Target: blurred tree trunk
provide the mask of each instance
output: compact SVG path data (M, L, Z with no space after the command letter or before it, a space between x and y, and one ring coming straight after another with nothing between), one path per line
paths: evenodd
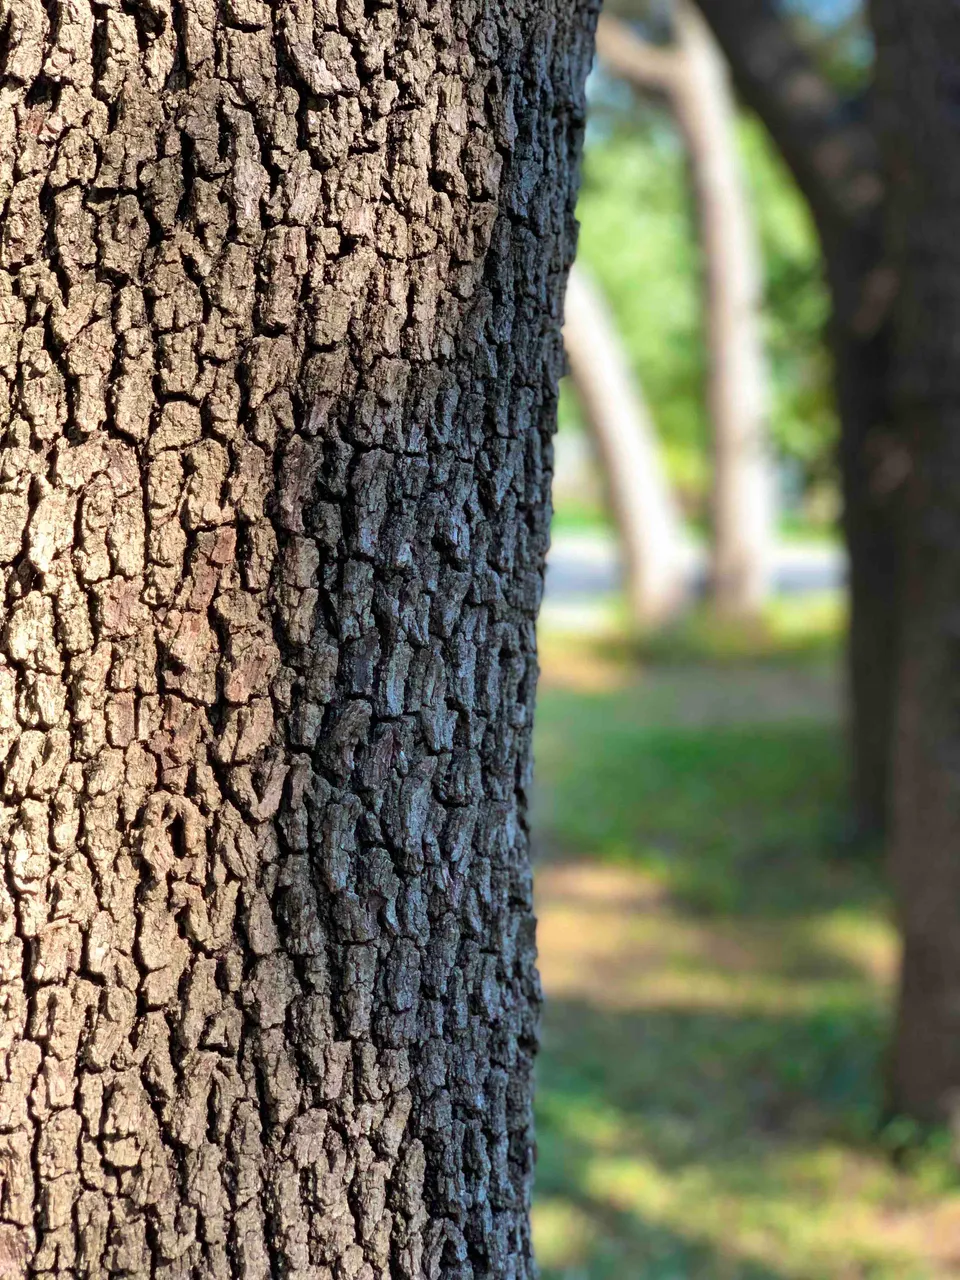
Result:
M760 320L761 290L760 255L736 140L736 112L724 60L699 12L685 0L677 0L674 11L676 43L669 49L650 48L629 29L609 18L601 21L599 51L610 69L640 87L665 92L686 142L697 203L703 259L709 371L708 393L713 453L713 518L711 593L716 606L724 613L746 616L757 612L768 594L772 564L774 530L774 485L768 433L768 377Z
M848 722L854 814L859 834L873 840L888 829L896 686L898 675L901 613L898 509L905 472L905 457L893 428L889 386L890 336L888 314L892 276L880 262L873 240L847 236L827 253L826 260L834 307L829 330L841 427L839 451L843 499L843 529L848 558L850 609L847 673L849 697Z
M899 284L894 316L893 405L895 430L905 449L906 492L903 507L903 628L894 758L892 864L904 945L897 1037L892 1062L893 1107L922 1121L956 1120L960 1091L960 712L958 708L957 625L960 573L960 252L956 223L960 212L960 135L957 130L957 54L960 49L960 9L944 0L872 0L871 9L877 48L877 116L888 184L887 243Z
M744 616L756 615L769 594L775 534L773 461L768 432L769 379L761 325L762 279L759 245L740 159L736 134L736 110L724 58L702 16L689 0L674 0L674 28L680 71L673 99L679 124L686 140L697 199L705 279L709 378L709 403L713 453L712 547L711 592L714 604L724 614Z
M898 564L896 508L904 473L903 452L892 432L887 371L889 348L888 322L892 277L884 261L881 219L883 188L875 140L863 105L845 102L818 72L770 0L697 0L729 61L738 90L768 129L809 204L822 242L833 305L829 337L834 355L841 430L840 458L844 503L844 529L849 557L851 610L848 674L853 803L859 829L866 834L883 832L887 819L894 691L899 648Z
M626 563L628 594L634 620L643 627L668 621L683 603L685 591L683 526L661 462L657 437L639 386L633 377L605 301L583 267L578 263L571 272L566 299L564 338L573 385L599 452Z
M593 21L593 0L521 0L508 7L406 0L388 6L156 0L135 5L0 0L0 184L6 209L0 247L0 768L2 1052L0 1114L0 1275L320 1279L533 1277L528 1218L532 1150L530 1096L537 1005L526 813L535 671L534 630L548 530L549 439L555 416L564 278L574 247L574 189Z

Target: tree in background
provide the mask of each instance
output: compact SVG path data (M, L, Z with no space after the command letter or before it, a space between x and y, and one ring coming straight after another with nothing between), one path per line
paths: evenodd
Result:
M898 285L892 325L891 425L908 458L902 524L902 643L894 766L891 860L904 947L897 1035L892 1061L893 1107L925 1121L956 1120L960 1085L960 729L958 718L957 611L960 598L960 370L956 356L960 342L960 138L957 131L957 59L960 52L960 9L944 0L873 0L870 7L877 47L876 101L888 196L885 213L886 255Z
M651 626L670 620L684 603L686 592L683 524L660 458L659 442L640 388L631 371L606 303L586 269L579 263L571 270L566 299L564 339L572 383L603 464L603 473L626 560L628 598L633 619L640 626Z
M6 873L1 884L0 1272L7 1275L326 1279L530 1277L531 1072L537 1003L526 820L537 613L548 533L550 461L565 275L574 250L574 194L594 13L592 0L221 3L0 0L0 186L6 206L0 249L0 826Z
M841 429L840 461L844 496L844 528L850 563L851 623L849 651L850 719L854 805L862 830L880 832L886 825L900 611L894 600L898 576L895 501L906 472L904 454L892 430L888 380L890 304L894 281L884 257L882 228L884 191L876 141L864 102L835 87L819 68L773 0L700 0L700 5L728 59L740 94L767 127L810 206L822 245L833 307L829 333L834 358Z
M665 94L678 122L688 152L697 205L704 269L713 486L711 554L711 596L720 612L743 616L757 613L769 590L774 532L774 484L768 427L769 389L760 314L762 292L759 248L736 139L736 108L728 85L726 65L698 11L684 0L677 0L673 14L674 45L668 50L648 44L625 25L608 16L601 19L597 47L604 66L639 89Z
M701 0L699 5L726 56L739 94L764 124L794 178L812 214L823 253L831 301L828 336L833 358L837 406L841 422L840 465L844 501L843 524L849 558L851 608L848 671L853 806L859 829L866 834L882 832L886 824L897 646L897 609L891 604L897 576L895 501L905 473L903 453L889 427L890 409L886 380L891 275L884 264L881 232L883 191L877 147L860 87L844 76L838 85L819 65L798 33L799 19L783 12L774 0ZM650 19L649 0L609 0L607 11L624 17ZM831 73L844 61L834 58Z
M898 1016L891 1066L891 1107L923 1121L955 1120L960 1086L960 790L955 696L956 606L960 576L956 410L959 393L956 353L960 334L960 259L955 228L960 202L956 61L960 43L960 12L946 0L872 0L868 8L877 56L869 114L842 102L796 44L781 16L761 0L702 0L750 98L779 141L812 205L821 231L835 303L833 334L843 422L843 462L853 595L852 669L857 777L862 814L879 824L890 814L891 865L904 947Z

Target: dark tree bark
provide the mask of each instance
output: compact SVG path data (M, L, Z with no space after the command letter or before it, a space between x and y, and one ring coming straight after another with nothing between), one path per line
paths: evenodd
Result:
M835 363L837 396L841 425L840 461L844 501L844 528L850 563L851 619L848 668L850 737L854 811L862 832L880 834L888 817L893 708L899 645L897 508L904 472L903 450L891 428L893 416L887 372L890 346L889 315L893 278L885 257L882 225L884 188L874 133L866 104L844 102L819 74L769 0L698 0L729 60L739 92L769 130L811 208L823 248L834 309L829 334Z
M0 1275L322 1279L529 1277L530 1074L538 1012L526 820L537 611L548 531L550 462L565 276L574 248L573 200L594 0L281 0L0 0L0 397L0 828L5 866L0 889Z
M960 422L960 246L955 232L960 204L960 136L957 125L957 55L960 50L960 9L942 0L873 0L871 7L878 53L877 98L889 190L887 232L899 284L895 313L894 404L897 430L907 449L909 470L904 507L903 649L897 718L892 865L905 948L897 1036L892 1062L892 1105L924 1121L955 1118L960 1088L960 722L957 693L957 609L960 598Z

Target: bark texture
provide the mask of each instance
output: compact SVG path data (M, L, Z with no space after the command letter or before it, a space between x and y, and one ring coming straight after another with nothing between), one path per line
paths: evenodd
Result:
M0 820L0 1275L314 1280L532 1277L527 1216L531 1158L530 1078L537 1000L525 813L535 675L534 622L541 589L564 282L574 245L573 198L593 0L280 0L0 0Z
M564 339L571 379L600 456L626 562L628 595L634 620L641 627L666 622L682 607L686 593L683 525L661 461L656 432L641 391L632 376L626 356L602 295L579 263L571 271L566 300Z
M960 706L958 702L957 609L960 598L960 415L960 244L957 237L960 196L957 54L960 49L960 10L943 0L873 0L872 14L878 49L878 110L889 188L888 239L899 281L895 318L894 398L897 431L907 450L908 477L904 507L903 645L896 728L892 864L904 943L901 1000L892 1067L892 1106L923 1121L956 1120L960 1098Z

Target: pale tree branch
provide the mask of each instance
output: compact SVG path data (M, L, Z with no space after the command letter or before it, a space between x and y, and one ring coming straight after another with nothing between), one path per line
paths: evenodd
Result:
M878 215L883 193L876 141L866 119L856 119L850 105L824 77L771 0L697 0L725 54L741 97L765 124L808 201L825 240L872 222Z
M597 55L609 72L640 90L670 94L674 92L679 72L678 61L675 53L658 47L644 40L627 24L613 17L602 15L597 28Z
M868 122L856 118L849 105L824 77L771 0L697 0L726 57L741 98L763 121L809 204L826 243L862 230L877 218L883 194L876 143ZM676 88L677 64L673 52L647 44L627 23L606 13L601 19L598 40L598 54L608 70L642 90L670 93Z
M635 621L645 626L666 622L685 602L685 544L682 520L661 461L656 432L641 389L634 376L604 297L580 263L571 270L566 299L564 339L573 385L599 453L623 549L627 573L627 591Z
M713 493L714 537L712 541L711 590L715 604L726 612L747 616L760 610L769 586L774 509L767 422L769 377L759 321L762 290L759 246L737 147L736 126L737 110L724 57L701 14L691 0L675 0L675 42L669 51L658 50L615 19L603 18L600 53L606 65L641 90L664 89L689 154L704 262L704 299L710 351L708 386L713 438Z

